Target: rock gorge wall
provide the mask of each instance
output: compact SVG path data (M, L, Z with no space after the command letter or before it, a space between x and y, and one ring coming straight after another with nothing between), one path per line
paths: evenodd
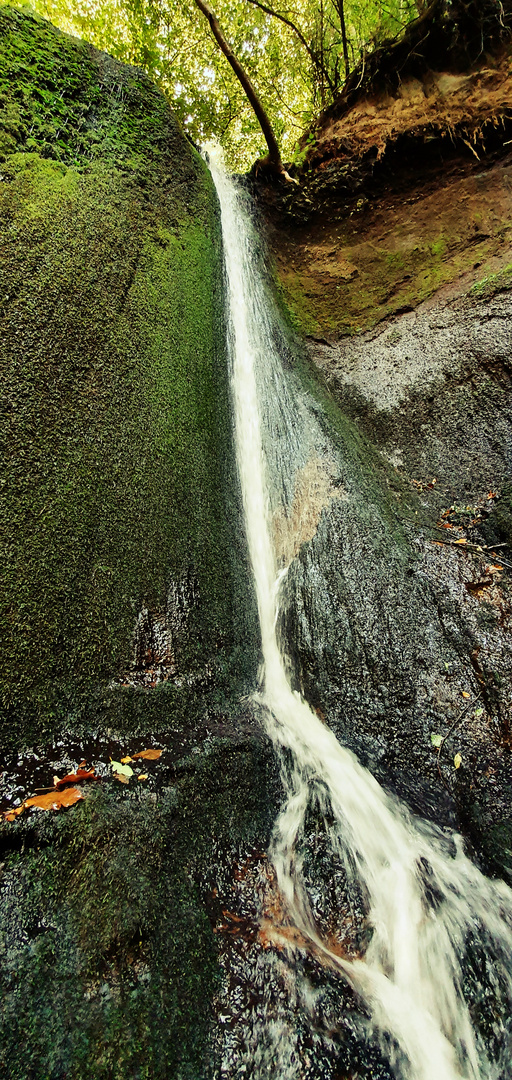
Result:
M511 265L510 50L467 73L434 72L400 84L396 93L364 94L352 105L328 111L306 146L299 186L276 192L255 185L284 302L307 344L302 365L342 448L339 480L348 497L331 503L312 542L303 545L287 576L283 629L302 690L386 787L399 793L415 811L461 828L500 873L510 874L512 859L510 734L512 694L511 616L512 372L510 352ZM439 756L432 743L447 735Z
M8 6L0 12L0 308L3 471L2 504L1 797L4 810L86 761L103 780L69 813L28 815L1 825L0 1068L5 1077L193 1077L210 1075L212 1051L205 1046L220 969L209 912L217 867L231 865L240 844L266 843L273 811L268 786L276 788L275 766L251 715L239 706L240 691L254 684L258 643L235 474L222 307L219 217L207 168L180 130L164 98L142 74ZM109 760L156 744L164 751L125 786L114 779Z
M305 950L300 963L318 1002L314 1016L296 993L294 964L278 939L284 917L266 853L280 795L278 770L251 703L241 695L255 685L258 637L235 478L222 324L219 221L208 174L159 95L143 76L12 7L0 10L1 300L7 477L3 506L9 529L4 594L2 793L8 806L87 760L103 781L67 813L23 815L1 826L0 982L3 996L0 1061L7 1077L87 1080L240 1077L240 1065L263 1054L272 1024L294 1034L296 1060L306 1062L310 1080L349 1075L390 1080L389 1067L354 1031L355 998ZM304 469L279 535L294 557L285 586L281 630L292 658L297 686L387 788L439 823L462 829L486 869L510 875L512 865L510 587L510 541L510 182L502 62L492 75L497 103L489 156L480 162L444 129L428 143L409 111L447 89L468 96L468 88L434 79L391 102L359 103L359 120L330 118L306 162L299 191L259 192L286 312L305 338L305 352L289 332L289 356L333 446L330 481L322 489L322 461ZM357 916L310 807L303 859L321 929L341 948L358 950ZM163 750L124 785L113 778L110 762L148 746ZM381 133L399 124L383 155L374 133L377 114ZM439 757L431 736L449 736ZM318 510L305 487L318 485Z
M181 672L207 681L230 664L243 638L246 587L233 466L221 295L219 225L208 171L178 127L166 103L145 77L34 19L5 7L1 13L0 57L1 241L1 327L3 350L4 451L8 466L1 493L8 546L2 601L5 642L2 652L3 744L26 743L71 725L91 732L103 707L119 713L115 724L135 725L132 684L163 684Z

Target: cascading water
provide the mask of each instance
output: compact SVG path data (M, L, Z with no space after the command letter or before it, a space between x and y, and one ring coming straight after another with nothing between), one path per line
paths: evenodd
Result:
M254 575L262 642L261 702L267 731L282 756L287 798L275 826L271 855L288 918L324 965L341 973L359 996L370 1015L375 1038L384 1046L395 1076L403 1080L493 1080L507 1076L506 1047L493 1057L472 1022L471 1006L463 992L463 962L471 940L482 942L492 971L495 1003L495 1037L504 1043L502 1017L508 1015L512 998L512 893L504 883L488 881L465 856L461 841L412 816L388 795L291 687L286 658L280 650L276 631L280 580L285 570L279 569L272 537L275 500L290 501L296 472L312 452L327 458L325 440L299 395L295 395L283 372L277 349L267 293L254 256L257 240L244 205L244 197L210 151L210 166L220 202L228 295L228 313L237 454L250 558ZM334 951L316 927L298 853L307 810L313 799L321 811L334 858L343 862L348 876L356 880L364 895L371 938L363 958L351 958ZM278 1080L289 1075L284 1066Z

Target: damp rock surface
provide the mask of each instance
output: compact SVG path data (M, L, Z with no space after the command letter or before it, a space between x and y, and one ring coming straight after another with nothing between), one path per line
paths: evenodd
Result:
M234 462L222 310L219 220L206 168L180 131L164 99L142 74L9 7L0 11L0 227L6 255L0 273L0 321L6 353L2 377L7 465L4 510L10 529L5 562L1 809L8 813L84 764L100 779L81 785L83 798L67 810L27 809L0 825L0 979L3 995L0 1064L15 1080L126 1080L268 1080L392 1080L393 1047L376 1046L363 1006L287 918L269 856L272 828L283 799L280 765L264 733L261 712L249 695L257 683L258 636ZM435 159L419 191L397 150L398 179L364 168L352 186L336 160L312 176L310 205L274 205L271 234L282 290L296 326L308 335L307 356L290 344L283 363L302 382L330 448L321 458L304 456L297 477L280 481L286 510L272 520L280 557L289 567L283 583L280 628L295 686L389 792L448 833L457 828L486 871L512 875L511 671L510 306L510 163L505 154L482 165L454 157L442 179ZM303 872L318 929L338 955L362 956L370 938L364 899L332 856L321 817L310 807L301 839ZM465 972L480 1027L499 1059L504 1018L494 1015L490 975L481 993L485 958L469 951ZM149 748L161 755L148 761L132 756Z
M221 683L239 646L236 668L243 683L255 660L243 629L251 604L235 485L223 329L219 222L207 168L181 131L165 99L140 71L122 64L29 15L5 6L0 13L0 232L3 255L0 276L2 432L5 467L0 508L6 542L1 600L4 637L1 666L3 745L30 744L72 724L89 733L101 723L112 683L121 683L138 651L155 650L136 642L143 610L161 619L179 592L184 579L192 580L195 599L163 650L168 675L203 668L210 659ZM141 670L154 666L145 655L136 662Z

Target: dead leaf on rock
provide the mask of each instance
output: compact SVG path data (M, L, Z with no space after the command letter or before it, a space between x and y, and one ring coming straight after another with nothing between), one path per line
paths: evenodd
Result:
M459 769L462 763L462 758L460 754L461 753L456 753L454 757L454 765L455 769Z
M492 585L492 577L488 577L482 579L478 581L470 582L465 582L465 588L471 593L477 594L481 592L490 585Z
M462 696L467 699L469 699L471 695L467 692L466 691L462 691Z
M113 773L117 779L124 777L123 782L128 782L130 777L133 775L133 769L129 765L119 762L111 760L111 767Z
M129 784L130 780L129 776L120 773L114 772L113 775L114 779L124 784Z
M95 774L95 769L87 770L79 768L76 773L71 773L60 779L54 775L53 779L55 788L59 790L66 785L79 783L87 781L99 781L100 777Z
M157 760L162 754L164 750L158 749L147 749L132 755L132 760L140 759L153 760Z
M139 774L137 778L139 782L140 781L144 781L148 779L148 774Z
M454 540L454 544L462 545L467 543L467 539L465 538L461 538L455 541Z
M44 810L58 810L72 805L78 801L85 799L79 788L73 788L67 788L61 792L50 792L46 794L29 798L22 803L21 806L15 808L3 815L6 821L12 821L25 810L33 807Z
M121 764L125 765L129 763L133 760L131 756L127 756L122 758L121 759Z

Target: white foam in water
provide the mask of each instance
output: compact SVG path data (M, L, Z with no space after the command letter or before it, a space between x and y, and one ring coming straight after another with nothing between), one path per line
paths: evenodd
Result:
M268 302L253 252L255 236L233 179L227 176L215 152L209 151L209 163L220 202L227 282L236 444L248 543L256 589L263 655L261 700L265 706L267 731L276 745L292 752L294 764L288 780L287 799L276 824L271 855L276 869L279 887L291 919L326 963L340 971L361 997L371 1015L375 1037L383 1046L398 1045L391 1065L398 1080L488 1080L510 1075L503 1061L493 1062L471 1021L470 1010L463 995L461 967L469 934L482 940L493 971L493 993L498 996L494 1035L503 1036L500 1009L507 1018L512 998L512 892L503 882L487 880L464 854L459 837L449 839L436 828L415 819L377 783L291 687L276 635L278 575L271 539L270 516L258 384L273 383L267 372L279 368L266 307ZM296 848L313 788L322 805L333 853L350 864L367 897L372 938L363 960L348 960L333 953L317 932L296 858ZM425 872L428 876L428 897L425 888Z

